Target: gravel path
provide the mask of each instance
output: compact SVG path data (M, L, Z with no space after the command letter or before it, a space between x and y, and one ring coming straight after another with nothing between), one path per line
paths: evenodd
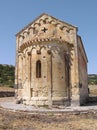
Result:
M43 112L41 113L45 112L43 113L48 112L55 112L56 113L61 112L59 113L68 112L83 111L83 112L86 111L91 111L95 110L96 112L97 108L97 105L91 106L86 106L72 107L64 107L60 106L59 108L52 108L52 109L40 107L40 108L32 106L28 106L23 104L16 104L14 98L0 98L0 107L3 108L15 111L21 111L36 112Z

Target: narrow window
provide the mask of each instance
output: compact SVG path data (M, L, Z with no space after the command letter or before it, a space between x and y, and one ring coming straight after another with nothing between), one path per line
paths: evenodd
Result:
M41 78L41 61L39 59L36 63L36 78Z

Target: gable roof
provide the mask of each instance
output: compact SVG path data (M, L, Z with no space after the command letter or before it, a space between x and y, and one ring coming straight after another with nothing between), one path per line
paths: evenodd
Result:
M64 24L68 24L67 25L77 29L77 30L79 29L75 26L60 20L56 18L45 13L42 14L36 18L36 19L31 22L21 30L15 35L17 36L26 29L40 18L45 15L46 16L51 18L55 20Z

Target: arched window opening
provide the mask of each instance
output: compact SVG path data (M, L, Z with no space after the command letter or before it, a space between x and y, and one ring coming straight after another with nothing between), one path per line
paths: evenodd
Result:
M39 59L36 63L36 78L41 78L41 61Z

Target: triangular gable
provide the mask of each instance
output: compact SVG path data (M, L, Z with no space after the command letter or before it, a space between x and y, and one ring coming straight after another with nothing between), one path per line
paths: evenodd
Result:
M57 22L62 23L75 28L77 29L77 27L66 22L60 20L56 18L45 13L44 13L39 16L34 20L26 26L16 34L16 36L20 34L20 33L24 31L30 26L34 23L38 21L39 19L43 19L45 16L45 18L48 17L52 19L52 20L56 20Z
M17 39L18 37L19 46L20 46L24 43L30 41L36 41L36 40L40 41L44 39L58 39L64 42L71 43L69 44L74 44L75 42L75 36L77 32L77 27L74 26L70 24L66 23L51 16L46 14L43 14L41 15L36 19L25 27L19 32L16 35Z

